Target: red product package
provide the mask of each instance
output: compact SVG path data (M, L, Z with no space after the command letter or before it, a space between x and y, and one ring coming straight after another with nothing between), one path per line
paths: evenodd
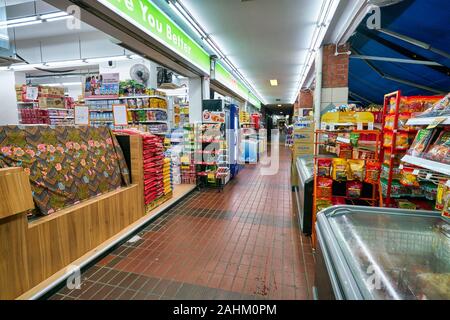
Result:
M366 163L366 167L365 182L373 184L378 183L378 182L380 178L381 167L381 163L377 161L367 160Z
M332 189L333 181L331 178L319 177L317 180L317 197L321 199L332 199Z
M321 177L330 177L331 173L332 161L332 159L318 159L318 176Z
M360 198L361 196L363 185L363 183L359 181L349 181L346 186L347 190L347 197L352 198Z

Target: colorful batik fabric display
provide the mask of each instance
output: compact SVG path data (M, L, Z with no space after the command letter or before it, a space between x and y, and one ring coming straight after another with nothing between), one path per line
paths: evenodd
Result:
M0 126L0 167L22 167L30 180L33 198L39 214L47 215L94 197L130 184L130 175L121 149L114 135L107 127L41 126Z

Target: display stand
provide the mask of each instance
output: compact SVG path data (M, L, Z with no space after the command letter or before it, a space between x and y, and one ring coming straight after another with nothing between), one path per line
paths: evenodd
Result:
M332 179L331 170L326 179L333 180L330 192L330 196L326 198L320 196L318 191L319 167L319 162L323 160L330 161L334 159L340 158L339 155L324 155L320 148L328 149L329 143L323 139L323 135L352 134L364 135L365 137L372 136L371 140L366 142L364 149L364 154L361 147L351 151L352 156L344 158L347 160L363 160L379 161L379 149L381 144L380 137L380 131L376 130L363 130L339 131L315 130L314 155L314 174L313 209L312 225L315 225L318 209L319 201L329 201L331 206L332 201L339 200L339 204L366 205L375 207L379 204L378 182L369 183L364 180L354 180L362 183L362 189L359 197L353 197L346 194L338 194L337 191L345 190L343 183L347 183L347 180L340 180ZM336 138L337 143L341 143L346 145L350 145L350 140ZM313 247L315 247L316 241L316 235L313 227L312 234ZM365 165L363 171L365 174Z

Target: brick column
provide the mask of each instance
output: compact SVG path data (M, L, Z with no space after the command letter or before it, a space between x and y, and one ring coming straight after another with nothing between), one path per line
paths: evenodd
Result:
M294 105L294 115L304 116L301 114L299 114L300 109L309 108L314 108L314 101L313 103L314 92L310 90L301 90Z
M343 54L335 55L336 46L333 44L323 46L322 67L322 77L321 100L321 111L332 104L336 106L348 103L348 82L349 60L349 55ZM337 51L341 53L349 51L349 44L344 44L346 45L338 46Z

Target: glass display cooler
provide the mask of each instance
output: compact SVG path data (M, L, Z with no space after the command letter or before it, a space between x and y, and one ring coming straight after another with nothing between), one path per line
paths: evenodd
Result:
M336 206L325 209L318 214L316 228L317 235L316 260L315 295L317 299L364 300L450 300L450 226L448 221L437 212L351 206Z
M311 234L312 230L312 221L313 197L312 197L314 186L314 161L312 157L297 157L295 164L295 170L296 168L298 186L295 186L295 192L297 208L299 226L304 234Z

